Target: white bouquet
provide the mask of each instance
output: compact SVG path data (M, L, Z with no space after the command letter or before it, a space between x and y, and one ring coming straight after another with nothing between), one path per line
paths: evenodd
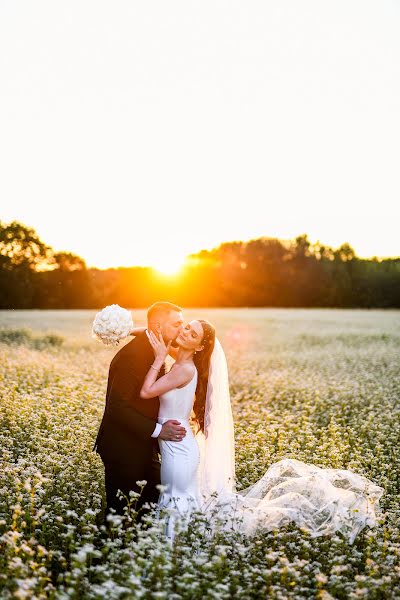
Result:
M129 335L133 328L133 320L130 312L117 304L113 304L106 307L96 314L92 328L92 336L107 345L112 345L116 346L120 341Z

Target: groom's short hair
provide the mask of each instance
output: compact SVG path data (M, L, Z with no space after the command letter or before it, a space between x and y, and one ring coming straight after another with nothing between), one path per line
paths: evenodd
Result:
M171 311L181 312L182 308L172 303L164 301L159 301L161 302L156 302L150 306L147 312L147 318L148 322L154 321L162 315L168 315Z

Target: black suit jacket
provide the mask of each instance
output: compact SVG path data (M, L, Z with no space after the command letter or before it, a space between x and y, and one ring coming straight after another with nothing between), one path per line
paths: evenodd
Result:
M158 451L158 440L151 437L156 425L159 407L159 401L158 397L147 399L140 398L140 391L145 377L154 359L154 354L145 332L136 337L122 348L115 356L110 364L105 409L95 444L95 449L100 455L104 462L116 462L127 465L142 467L151 464L154 453ZM163 375L165 371L164 366L160 372L159 376Z

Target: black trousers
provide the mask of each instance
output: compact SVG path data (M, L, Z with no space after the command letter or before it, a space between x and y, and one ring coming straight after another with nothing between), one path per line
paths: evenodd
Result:
M114 509L116 513L122 515L128 499L116 497L119 489L129 499L129 491L141 492L141 495L136 504L136 508L139 512L139 521L147 511L142 506L148 502L157 503L160 493L156 486L160 484L160 464L157 453L154 453L150 463L139 465L128 464L111 461L104 461L105 473L106 503L105 519L110 512L110 508ZM144 480L148 481L142 491L136 482Z

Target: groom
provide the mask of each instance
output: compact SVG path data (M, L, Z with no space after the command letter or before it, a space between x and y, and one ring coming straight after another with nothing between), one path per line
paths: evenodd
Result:
M100 455L105 466L106 508L106 516L113 508L117 514L122 514L127 500L116 497L119 489L127 498L131 490L140 492L137 481L147 480L147 483L136 506L138 511L145 502L158 502L159 492L156 487L160 482L160 467L157 438L172 441L181 441L187 432L176 420L169 420L161 426L157 421L159 406L159 398L140 399L140 391L145 377L155 357L145 330L123 347L114 357L110 364L105 409L95 444L95 449ZM175 340L183 327L182 308L168 302L157 302L149 308L147 313L148 329L162 336L166 343ZM166 374L164 366L158 376Z

